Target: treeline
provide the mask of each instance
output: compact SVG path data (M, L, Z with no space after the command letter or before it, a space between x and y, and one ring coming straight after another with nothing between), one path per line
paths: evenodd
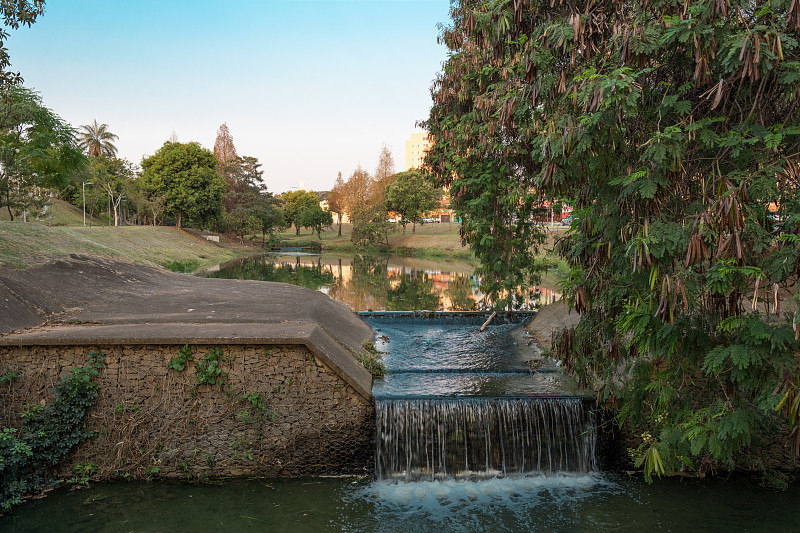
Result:
M416 169L395 173L394 163L388 148L384 145L379 155L379 161L375 173L371 175L359 165L345 182L340 171L333 188L328 195L328 204L331 212L337 215L339 237L344 218L347 217L352 225L351 241L357 246L369 246L388 247L388 236L393 226L390 220L390 214L394 215L405 231L407 224L412 223L412 233L425 213L439 206L442 191L434 187L430 178L422 170Z
M374 175L358 167L345 182L340 172L331 192L291 191L277 197L267 190L258 158L237 153L232 136L226 124L220 125L212 152L195 142L182 143L173 137L151 156L143 158L140 166L117 156L116 137L107 125L96 122L75 129L44 105L40 94L20 85L10 85L0 90L0 207L7 211L9 218L28 220L45 216L51 197L56 196L85 210L89 223L98 218L106 224L170 225L214 230L235 235L243 242L247 235L260 234L263 242L276 240L279 232L294 226L298 235L304 226L321 236L322 230L333 225L333 213L337 215L339 235L344 218L352 224L352 242L358 246L386 247L391 229L390 215L405 228L410 223L413 231L425 213L439 206L441 191L434 188L429 177L417 168L396 174L390 150L383 146ZM325 199L329 209L320 206Z
M56 196L84 209L91 222L96 217L116 226L123 224L170 224L217 230L235 234L243 240L245 234L260 233L264 241L292 223L284 217L280 202L266 189L260 164L255 157L237 155L228 127L224 124L219 128L213 152L193 142L181 143L174 139L168 141L153 155L143 159L140 167L117 156L116 135L110 132L107 125L94 122L76 130L43 104L41 95L21 85L13 84L0 88L0 205L12 220L44 217L50 198Z

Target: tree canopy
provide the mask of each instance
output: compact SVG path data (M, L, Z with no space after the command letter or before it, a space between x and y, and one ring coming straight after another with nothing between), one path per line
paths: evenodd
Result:
M325 210L318 204L306 208L301 212L299 222L301 226L308 228L317 233L319 239L321 240L321 233L323 229L331 227L333 223L331 211Z
M75 139L75 131L50 109L44 106L39 94L20 85L9 85L0 90L0 206L5 206L12 221L18 215L28 212L39 214L46 200L46 188L61 186L67 182L70 174L85 164L87 159L82 155Z
M224 201L226 225L243 241L245 235L249 233L261 232L264 242L267 234L272 235L276 229L283 226L282 216L278 214L277 200L267 191L263 181L263 171L260 169L261 165L255 157L249 156L236 157L225 164L227 185Z
M238 155L234 145L232 136L226 123L223 123L218 129L213 152L215 157L223 169L226 164L236 161Z
M414 226L419 223L425 212L429 211L438 207L441 196L441 191L434 188L430 179L421 171L416 169L395 174L393 183L386 190L386 205L388 210L399 213L402 217L401 221L404 231L408 222L412 222L412 232L416 231Z
M216 170L216 160L211 152L196 143L177 143L168 141L152 156L143 158L141 180L142 188L150 198L163 198L166 212L176 217L176 227L182 227L184 216L193 224L204 224L209 222L221 213L223 196L225 189L225 181Z
M345 203L345 183L340 172L338 172L336 181L328 196L328 200L329 210L337 215L338 227L338 236L341 238L343 217L346 208Z
M361 247L384 246L388 247L388 237L389 225L387 221L388 215L384 199L385 191L383 182L378 182L369 173L358 166L344 185L343 194L343 201L352 225L351 240L355 245Z
M106 193L109 206L113 212L113 220L114 226L119 226L120 220L120 205L123 199L129 196L133 183L134 172L132 164L128 160L108 157L91 157L88 169L90 178L94 186Z
M296 230L296 234L300 235L300 229L303 225L303 216L305 211L319 206L319 198L314 192L302 190L296 190L287 192L281 196L283 207L284 216L287 222L294 225Z
M681 467L703 473L718 465L732 466L757 436L776 426L776 408L787 414L795 428L800 417L800 292L797 286L800 246L800 3L792 0L763 2L731 1L568 2L492 0L455 2L451 9L453 23L440 34L451 53L432 89L434 104L425 126L436 141L425 161L442 185L450 185L453 208L464 218L462 233L482 262L481 273L490 277L508 267L514 286L522 283L529 259L517 262L538 239L537 231L510 232L506 229L523 223L532 201L561 198L574 207L571 232L557 247L572 267L563 285L566 298L582 316L578 326L557 338L554 347L568 371L596 390L601 403L618 409L618 420L640 431L641 445L631 453L648 477ZM758 450L751 447L749 456L756 466Z
M107 124L98 124L96 119L89 125L81 125L79 135L79 145L90 157L115 157L117 153L117 149L113 142L118 140L118 136L110 132Z

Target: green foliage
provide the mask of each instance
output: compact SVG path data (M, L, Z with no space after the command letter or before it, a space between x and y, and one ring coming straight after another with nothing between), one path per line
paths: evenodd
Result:
M356 247L360 249L370 251L376 248L381 249L389 249L388 238L390 226L387 220L388 214L385 204L381 203L363 203L354 208L350 213L350 220L352 224L351 240Z
M321 233L324 228L330 228L333 223L332 215L330 211L323 210L317 203L313 206L307 207L300 213L299 224L304 227L311 229L318 234L318 239L321 239Z
M85 151L87 155L93 158L116 158L118 149L113 142L118 140L118 136L108 130L108 124L99 124L96 119L89 125L82 125L79 135L79 146Z
M494 1L453 3L453 23L440 36L450 54L433 87L434 104L426 127L436 141L425 161L441 185L449 185L454 207L463 221L462 234L482 264L480 271L490 292L500 297L528 284L531 264L523 255L540 241L536 231L510 231L540 199L561 200L574 207L571 230L556 248L570 265L562 286L567 300L582 315L579 325L556 339L553 348L571 374L598 391L598 400L617 410L619 424L630 424L636 434L649 434L653 440L633 451L647 478L681 468L702 475L718 466L733 466L758 435L772 435L780 412L798 429L792 409L800 367L800 315L798 283L800 272L800 9L796 2L720 2L656 0L644 3L609 3L602 9L578 9L568 3Z
M304 226L303 221L303 217L306 211L313 210L319 207L319 197L313 192L302 190L288 191L280 197L283 207L283 214L287 223L295 226L297 236L300 232L300 227ZM311 224L305 227L312 227Z
M142 173L140 177L140 185L148 199L162 198L167 212L176 217L178 228L182 227L184 215L190 224L199 225L207 224L221 213L223 197L225 189L225 181L216 169L216 161L212 153L196 143L181 143L168 141L153 155L142 160Z
M393 183L386 189L386 204L388 211L398 212L402 217L401 221L404 231L407 224L412 222L412 232L425 213L438 207L441 196L441 191L434 188L431 177L416 168L396 174Z
M275 238L276 232L286 227L282 211L277 207L278 201L267 191L263 181L263 173L260 169L261 165L256 158L250 156L236 157L229 161L219 164L220 171L225 177L227 186L223 203L225 211L224 221L227 228L238 236L243 244L245 235L260 232L265 243L269 234L271 240Z
M0 384L5 383L10 383L23 375L22 371L17 372L9 370L4 373L0 376Z
M136 196L133 165L128 160L105 156L103 157L89 157L89 163L84 172L77 174L81 181L91 183L90 192L88 196L87 208L92 214L96 208L104 208L107 204L111 209L115 227L120 224L120 205L123 199ZM86 197L82 188L75 187L81 194L81 202ZM101 193L104 193L104 198L101 198Z
M339 202L347 213L352 225L351 242L358 248L370 251L375 248L389 248L388 235L391 228L389 223L385 200L385 191L386 179L379 181L359 166L337 193L340 197Z
M364 351L357 356L362 365L372 374L373 378L382 378L385 374L385 367L381 357L381 352L376 349L373 341L367 340L362 345Z
M264 411L268 410L268 406L264 400L257 392L252 392L243 394L241 401L249 403L253 408L260 411Z
M195 379L198 386L203 384L216 385L216 384L225 385L227 381L228 374L222 370L222 365L227 362L231 362L232 358L225 356L222 349L218 347L213 348L197 360L195 360L188 343L181 348L177 357L171 359L168 368L180 372L186 369L190 362L194 361L195 372Z
M102 353L93 351L89 355L88 364L79 369L73 368L70 373L61 378L53 390L54 398L45 408L26 410L21 428L3 428L0 434L0 508L5 511L22 502L26 495L42 490L47 486L47 470L64 459L77 444L94 433L85 431L86 418L96 398L99 387L92 380L102 368L104 359Z
M155 478L160 474L160 467L153 465L148 468L145 473L146 477L148 481L152 481Z
M194 361L191 351L191 349L187 343L180 349L177 357L171 359L169 363L168 368L178 371L183 371L187 367L188 363Z
M173 272L182 273L190 273L197 269L200 264L198 260L187 260L185 261L173 261L165 265L164 264L165 268Z
M198 386L206 383L211 385L225 383L228 375L221 368L222 363L227 362L228 358L225 357L221 348L213 348L200 359L195 362L196 378Z
M88 486L92 475L96 474L98 470L96 465L90 462L88 463L79 463L74 466L74 473L73 477L67 480L67 483L84 486Z
M0 207L5 207L11 219L23 214L27 217L41 216L47 201L46 187L60 187L66 184L70 174L85 165L86 159L78 148L74 130L51 110L44 106L40 95L34 91L21 86L13 85L0 88L0 101L2 109L0 113Z

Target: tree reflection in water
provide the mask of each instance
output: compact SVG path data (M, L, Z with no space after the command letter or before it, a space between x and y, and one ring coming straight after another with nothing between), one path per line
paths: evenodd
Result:
M280 256L261 255L240 259L220 266L218 271L206 273L210 277L272 281L294 284L325 293L334 299L350 306L355 311L376 310L398 311L415 310L445 310L466 311L480 309L483 299L478 279L469 273L448 271L448 263L442 263L436 268L417 268L399 263L392 257L373 255L358 255L351 258L332 256L304 255Z

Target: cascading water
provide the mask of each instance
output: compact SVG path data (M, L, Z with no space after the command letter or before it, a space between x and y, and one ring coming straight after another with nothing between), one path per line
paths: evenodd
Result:
M376 472L378 479L412 481L451 479L471 479L557 473L587 474L598 470L595 458L596 423L591 400L576 390L552 363L531 367L531 355L539 353L528 346L519 321L502 318L484 332L477 331L485 317L473 314L464 316L450 314L444 319L395 314L390 316L363 316L379 332L379 349L385 351L386 378L372 387L376 403Z
M410 481L456 478L472 478L565 472L586 473L596 470L595 455L595 426L592 413L581 399L530 398L454 399L376 400L377 443L376 456L376 472L379 479L399 479Z

